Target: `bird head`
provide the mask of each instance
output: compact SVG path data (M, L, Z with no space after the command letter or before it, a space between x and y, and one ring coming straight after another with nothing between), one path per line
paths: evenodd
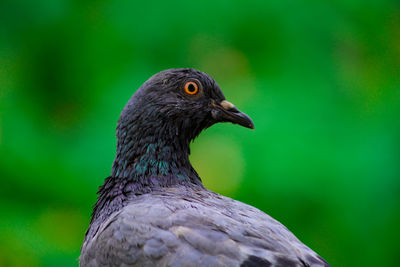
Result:
M249 128L254 129L254 125L249 116L239 110L231 103L226 100L222 91L216 82L210 76L203 72L197 70L185 68L186 69L173 69L165 70L154 75L139 88L129 101L121 115L121 119L127 118L131 121L140 119L167 132L173 132L177 135L185 135L190 141L194 138L204 129L218 122L229 122Z

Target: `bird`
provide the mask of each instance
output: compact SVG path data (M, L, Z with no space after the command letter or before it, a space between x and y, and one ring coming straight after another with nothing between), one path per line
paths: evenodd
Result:
M80 266L236 266L244 267L257 266L330 266L324 259L300 241L283 225L257 208L221 195L206 188L189 160L190 144L203 130L217 123L228 122L254 130L254 124L251 118L226 99L221 89L214 79L204 72L190 68L165 69L150 77L132 96L122 111L116 127L117 144L115 157L110 175L99 188L97 201L94 206L89 227L86 232L79 259Z

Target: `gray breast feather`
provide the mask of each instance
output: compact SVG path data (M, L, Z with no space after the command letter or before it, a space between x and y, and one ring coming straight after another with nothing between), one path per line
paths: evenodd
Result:
M269 216L255 208L234 200L204 190L200 191L187 192L194 189L170 188L133 198L130 203L103 223L95 236L84 245L80 261L80 266L330 266L301 242L281 224ZM257 265L253 263L262 262Z

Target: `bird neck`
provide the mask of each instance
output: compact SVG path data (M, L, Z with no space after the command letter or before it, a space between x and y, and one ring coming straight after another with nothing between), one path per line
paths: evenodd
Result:
M119 180L123 179L136 184L141 188L145 187L166 186L177 184L190 183L201 184L200 178L192 166L189 160L190 149L189 147L190 141L184 138L176 132L167 129L175 129L172 127L157 127L158 125L149 125L147 122L145 126L137 125L134 127L126 128L117 126L117 136L118 140L116 157L113 166L111 176Z
M160 128L155 125L139 124L140 120L136 120L136 124L129 123L134 127L124 127L125 124L122 120L117 127L117 150L116 157L113 164L111 176L104 180L104 184L100 187L98 192L99 196L93 211L90 226L86 234L85 240L90 240L94 235L101 224L105 220L114 212L118 211L126 205L131 197L142 194L149 193L160 188L178 185L183 185L189 187L204 188L198 175L191 165L188 157L190 153L189 145L191 141L181 137L187 135L180 135L173 131L164 129L174 129L170 127ZM144 136L142 133L148 133Z

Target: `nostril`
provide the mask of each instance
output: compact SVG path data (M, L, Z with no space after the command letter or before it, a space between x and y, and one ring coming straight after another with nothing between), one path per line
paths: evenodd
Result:
M224 100L219 104L226 110L231 110L236 107L231 103L228 101Z

